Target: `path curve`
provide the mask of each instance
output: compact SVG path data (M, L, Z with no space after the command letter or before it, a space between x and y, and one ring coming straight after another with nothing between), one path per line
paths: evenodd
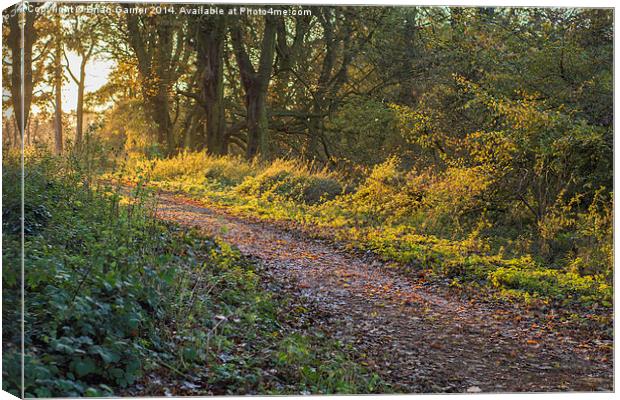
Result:
M353 347L357 360L375 371L402 391L413 393L445 392L594 391L609 391L614 388L611 355L593 351L590 347L546 327L539 327L526 321L517 321L511 313L467 301L408 278L381 263L348 253L328 244L264 222L233 216L220 209L207 207L196 201L171 193L163 192L158 195L157 217L202 230L209 235L218 237L239 248L243 254L260 259L270 277L294 296L301 296L317 307L321 316L317 323L325 331Z

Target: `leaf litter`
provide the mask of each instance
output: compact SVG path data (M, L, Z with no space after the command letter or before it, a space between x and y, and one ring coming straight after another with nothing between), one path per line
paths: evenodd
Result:
M371 254L355 254L339 243L328 243L277 223L230 214L224 209L204 205L197 201L168 192L159 192L157 217L187 226L198 228L235 246L245 255L256 259L264 265L263 276L265 287L275 291L283 290L303 302L305 308L310 303L316 314L312 319L316 327L350 346L353 357L362 365L373 370L401 392L417 393L444 392L478 393L483 392L607 391L613 390L612 340L603 336L581 331L566 323L556 322L552 310L547 314L521 307L508 307L463 294L446 284L430 283L422 276L417 279L403 275L391 264L374 259Z

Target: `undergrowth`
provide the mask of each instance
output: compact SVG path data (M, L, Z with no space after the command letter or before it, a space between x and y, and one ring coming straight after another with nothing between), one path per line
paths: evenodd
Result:
M141 186L125 193L109 185L94 185L73 163L41 153L28 154L26 165L25 244L25 397L113 396L131 392L133 387L149 387L149 381L161 376L168 382L181 381L195 390L191 394L363 393L389 390L380 380L351 361L343 345L325 338L314 326L302 330L290 327L282 313L289 301L284 297L275 297L261 287L257 265L243 258L237 250L194 231L161 222L154 216L148 189ZM3 289L3 321L18 321L20 317L20 268L19 171L16 157L6 156L3 168ZM20 324L5 323L3 334L3 389L20 396ZM174 393L183 395L183 385L167 387ZM163 395L160 384L150 395Z
M550 260L543 256L543 245L562 247L568 233L558 231L541 245L523 246L532 237L520 232L511 235L510 222L497 215L498 223L491 223L493 216L482 203L491 185L484 170L475 168L448 168L443 174L434 174L428 171L403 171L394 157L376 166L354 189L338 178L337 173L305 166L299 161L276 160L270 164L248 163L238 159L211 157L202 153L185 153L175 158L151 161L150 167L140 169L149 179L152 186L183 192L208 202L227 207L231 211L261 218L292 222L316 228L322 235L346 242L353 248L371 251L384 259L399 262L405 271L429 270L433 276L458 282L471 282L495 289L504 297L528 302L533 299L564 305L611 307L613 292L611 281L611 209L604 198L596 199L588 212L572 213L570 236L571 246L580 248L577 252L565 252L565 259ZM178 172L187 170L187 163L197 157L201 165L191 167L194 172L180 176ZM544 233L553 222L549 213L548 220L539 222L539 230ZM135 179L135 170L130 166L121 179ZM215 165L224 173L214 175ZM530 253L523 248L539 249Z

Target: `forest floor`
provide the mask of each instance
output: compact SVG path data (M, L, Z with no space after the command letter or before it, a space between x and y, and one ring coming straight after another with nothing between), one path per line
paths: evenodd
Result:
M196 227L237 247L245 255L256 259L264 265L264 284L269 290L286 292L300 301L300 307L310 307L314 326L334 338L352 346L353 356L359 363L376 372L399 392L424 393L432 392L609 391L613 389L612 341L582 330L577 330L555 320L554 315L474 298L444 284L406 277L391 265L380 261L370 254L347 251L343 245L325 240L319 240L299 229L272 222L233 215L223 208L213 207L174 193L160 192L158 199L158 217L187 226Z

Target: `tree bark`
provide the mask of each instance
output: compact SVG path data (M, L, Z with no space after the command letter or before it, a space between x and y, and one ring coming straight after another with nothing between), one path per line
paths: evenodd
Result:
M34 25L36 15L32 12L26 12L24 13L11 10L8 23L9 27L9 33L7 39L7 43L11 52L11 99L16 122L19 131L22 137L29 118L33 89L32 62L32 52L33 44L36 39L37 35ZM23 77L22 74L22 51L21 53L22 42L20 22L20 18L23 18L24 39L23 44L24 53L23 62ZM23 86L23 97L22 94L22 84ZM19 8L19 4L14 6Z
M265 24L261 46L258 70L255 71L243 42L243 35L240 25L235 25L231 30L233 45L245 93L246 116L248 135L246 151L246 157L250 159L255 157L259 154L265 159L268 155L268 125L266 103L267 95L275 53L276 21L270 17L265 17Z
M40 124L40 120L37 118L36 118L33 120L30 120L30 124L32 124L32 121L35 123L33 133L32 131L31 137L32 143L37 143L39 128Z
M61 60L63 52L62 41L62 32L60 22L60 18L57 14L56 19L56 26L54 42L55 49L54 62L54 67L55 117L55 150L56 154L61 154L63 151L63 135L62 112L62 91L63 69Z
M79 71L77 77L72 71L65 51L63 53L66 63L66 69L70 77L78 87L76 111L76 125L75 142L76 148L80 148L83 142L84 116L84 101L86 65L93 55L97 46L100 32L97 29L99 23L97 19L86 21L81 20L79 16L75 15L72 28L67 30L67 40L65 44L68 49L74 51L81 57Z
M77 148L81 147L83 140L83 125L84 103L85 81L85 70L86 64L91 54L88 54L83 56L80 67L79 77L75 77L71 71L69 65L68 59L66 59L67 63L67 70L74 81L78 87L77 103L76 108L76 139L75 143Z
M78 91L76 111L76 146L80 147L83 141L83 131L84 109L85 78L86 65L92 54L95 46L94 42L87 52L82 54L82 59L80 65L79 77L76 78L70 71L68 61L67 62L67 69L78 87Z
M81 64L80 69L80 73L78 85L78 92L76 112L77 121L76 122L76 146L81 146L83 139L83 125L84 103L85 79L85 58Z
M156 117L155 120L163 134L167 145L167 154L170 155L174 153L176 146L174 138L173 125L170 116L170 105L168 91L171 84L171 78L172 36L173 34L172 23L169 19L158 21L157 28L158 43L157 43L155 60L156 74L158 81L158 94L156 98L157 103L155 109L160 111Z
M248 138L246 150L246 154L247 158L252 158L259 154L266 158L267 148L267 135L268 125L266 103L266 91L261 90L261 86L251 86L246 89L246 101Z
M224 68L224 48L226 36L226 16L212 16L202 23L197 38L199 63L202 68L202 95L203 105L207 119L206 133L207 151L212 154L223 155L227 154L228 146L225 133L224 86Z

